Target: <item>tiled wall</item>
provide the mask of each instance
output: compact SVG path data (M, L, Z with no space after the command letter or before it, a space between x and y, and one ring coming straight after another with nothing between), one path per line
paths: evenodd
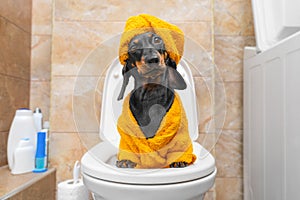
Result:
M32 24L31 31L32 29L31 40L31 79L30 94L30 107L33 111L37 107L41 108L43 115L43 121L49 121L50 99L50 91L51 69L51 52L52 30L52 0L32 0Z
M51 163L58 168L58 181L69 178L71 174L71 167L75 160L80 158L86 150L85 145L76 131L78 127L74 122L73 117L74 106L83 108L87 105L72 105L73 89L76 82L77 74L84 60L92 50L102 42L110 38L119 34L123 31L126 19L130 16L139 14L142 12L151 14L169 21L176 24L186 33L187 37L192 38L195 42L204 47L207 52L211 55L212 49L212 12L210 0L202 0L201 2L194 0L190 0L183 3L180 1L160 1L158 10L157 5L150 1L142 1L136 0L129 3L125 1L93 1L89 2L75 1L56 0L54 11L53 38L52 54L51 117ZM209 98L203 98L200 105L207 110L208 115L202 115L201 121L203 125L209 121L209 113L211 116L212 106L206 105L211 102ZM209 97L205 83L199 74L195 78L198 84L199 89ZM98 138L98 129L96 128L85 134L93 138ZM80 77L94 81L98 81L98 75L91 74ZM212 74L207 74L209 82L212 82ZM95 88L91 87L87 89L92 92ZM98 56L106 57L107 55L103 54Z
M6 0L0 0L0 113L0 167L7 164L6 150L7 148L7 139L10 126L16 109L29 106L30 75L30 66L31 18L31 0L18 0L14 1Z
M173 0L159 2L134 0L129 2L118 0L86 1L74 0L33 0L33 20L31 85L31 107L40 106L45 113L50 113L50 124L51 128L50 141L50 164L57 168L57 180L61 181L72 177L72 167L75 161L80 159L88 147L98 142L98 130L91 122L95 117L99 121L99 110L101 103L101 87L103 80L99 80L98 74L88 73L78 77L78 73L90 52L106 40L122 32L126 20L129 16L141 13L149 13L178 25L195 44L202 46L215 63L218 68L201 75L195 74L195 80L200 112L200 134L199 141L205 146L210 149L216 158L218 170L216 185L205 198L222 200L231 199L242 199L243 190L242 181L242 139L243 135L242 118L242 63L243 47L255 44L250 0L189 0L185 1ZM73 104L75 97L83 97L95 91L94 84L99 89L92 102L96 104L96 116L86 116L86 122L87 129L81 131L85 134L78 134L78 121L74 120L74 110L82 110L83 117L89 107L85 104ZM221 106L223 96L214 88L224 86L226 97L225 106L227 111L224 126L220 123L211 126L212 119L222 113ZM86 79L88 84L78 91L73 91L79 79ZM196 58L203 56L197 53ZM51 101L49 106L49 96L51 96ZM187 53L194 53L190 49ZM53 23L51 27L51 15ZM222 132L221 136L216 132Z
M222 133L218 141L215 149L216 153L216 160L218 171L216 182L216 195L217 199L242 199L243 195L243 153L242 149L243 127L243 61L243 48L246 46L255 46L252 11L251 10L251 0L238 0L234 1L226 0L215 0L214 5L214 60L219 70L219 72L224 82L224 86L226 93L226 108L227 112L225 122L223 127L216 127L221 129ZM219 101L216 101L215 109L215 113L220 113L218 105ZM219 80L215 81L217 86ZM216 92L216 99L218 95Z

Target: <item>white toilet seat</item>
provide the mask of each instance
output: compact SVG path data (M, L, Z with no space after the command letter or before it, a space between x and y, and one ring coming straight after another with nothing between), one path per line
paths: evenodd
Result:
M175 168L153 169L120 169L115 166L116 157L118 149L108 142L101 142L84 155L81 161L82 169L82 173L91 177L102 180L112 182L128 184L144 184L148 185L163 184L171 184L189 181L199 179L205 177L209 175L215 171L215 161L213 157L206 149L202 147L199 143L193 142L194 153L197 157L196 161L191 165L185 168Z
M214 158L209 152L198 143L195 142L199 136L198 125L198 117L196 99L196 95L192 73L187 63L182 59L177 67L178 72L182 75L188 87L184 90L180 90L176 91L180 97L188 119L188 128L191 140L193 141L193 152L197 157L196 161L190 166L183 168L143 169L123 169L115 167L120 140L120 136L117 129L117 120L122 111L123 101L118 101L117 96L123 83L122 67L117 58L110 66L107 71L103 88L101 115L100 122L99 135L102 141L87 152L81 159L81 165L83 181L86 186L95 196L97 200L137 200L141 199L150 200L154 199L158 200L173 199L171 200L194 199L203 199L205 193L213 186L217 171ZM134 87L134 81L131 76L124 95L125 97Z

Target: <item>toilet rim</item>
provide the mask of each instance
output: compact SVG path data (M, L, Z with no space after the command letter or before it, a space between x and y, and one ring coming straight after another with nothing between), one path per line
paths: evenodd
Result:
M122 169L118 168L113 164L115 160L118 149L114 147L114 146L107 142L101 142L95 146L81 158L81 168L82 174L88 175L88 176L107 181L128 184L169 184L189 181L199 179L205 177L209 175L215 171L215 161L212 155L204 148L197 142L193 142L194 153L197 157L196 161L191 165L187 167L183 168L174 168L152 169Z

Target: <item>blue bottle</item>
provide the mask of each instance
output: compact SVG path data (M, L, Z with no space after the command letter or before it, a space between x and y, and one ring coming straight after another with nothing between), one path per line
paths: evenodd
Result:
M35 159L35 168L32 172L39 173L47 171L46 164L46 133L44 132L38 132L37 135L37 145Z

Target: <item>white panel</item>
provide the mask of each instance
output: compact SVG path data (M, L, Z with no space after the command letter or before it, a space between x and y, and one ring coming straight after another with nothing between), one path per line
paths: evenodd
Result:
M266 195L265 199L270 200L283 200L283 176L284 168L283 155L284 145L283 141L284 131L283 119L284 115L283 110L283 64L281 58L274 58L273 60L269 61L265 64L265 120L265 152L265 161Z
M250 163L249 165L250 153L249 147L250 139L250 132L249 134L250 126L250 117L249 119L250 111L250 98L249 91L250 86L249 81L250 77L249 68L244 68L244 85L243 83L244 89L243 91L244 93L243 103L244 107L244 114L243 112L244 117L243 122L244 120L244 125L243 146L243 154L244 152L243 160L244 168L243 166L244 176L244 181L243 179L244 185L244 200L250 200L251 194L252 192L250 186L250 177L251 179L250 172Z
M298 33L277 44L272 48L257 55L244 60L245 93L244 134L244 159L245 163L244 171L245 183L244 187L245 195L245 200L300 200L300 92L300 31Z
M300 168L300 159L298 159L300 152L300 69L299 65L300 61L300 33L298 33L267 51L245 60L245 90L251 88L251 92L245 93L245 102L252 102L245 110L245 144L245 161L250 158L251 162L245 162L245 178L249 180L251 186L245 185L246 194L245 199L251 199L255 200L266 199L298 200L300 196L300 173L298 172ZM261 108L261 115L265 115L262 120L265 125L265 131L259 136L255 131L261 131L262 126L255 117ZM264 195L261 190L256 189L263 184ZM262 69L250 70L253 66L256 66ZM248 81L248 71L253 71L249 72L252 78ZM265 107L259 104L259 99L262 100ZM264 165L260 165L261 159L264 159ZM252 158L255 154L260 158ZM253 160L260 164L252 164ZM265 142L257 142L257 140L264 140ZM262 151L259 156L256 151ZM266 89L262 93L262 88ZM265 82L258 81L262 79ZM264 145L263 151L261 145ZM253 195L247 195L253 192ZM250 147L246 147L249 143ZM249 116L251 120L248 120Z
M250 157L249 161L250 167L249 165L250 173L250 190L253 195L250 199L257 200L264 200L264 153L264 120L263 95L264 91L263 86L263 71L262 67L258 66L250 70L250 80L249 84L250 88L250 95L249 93L251 99L250 104L250 119L249 142L249 157Z
M287 55L286 60L286 143L286 185L287 189L286 194L287 195L286 200L299 200L300 196L300 140L300 65L299 67L300 59L300 51L299 49Z

